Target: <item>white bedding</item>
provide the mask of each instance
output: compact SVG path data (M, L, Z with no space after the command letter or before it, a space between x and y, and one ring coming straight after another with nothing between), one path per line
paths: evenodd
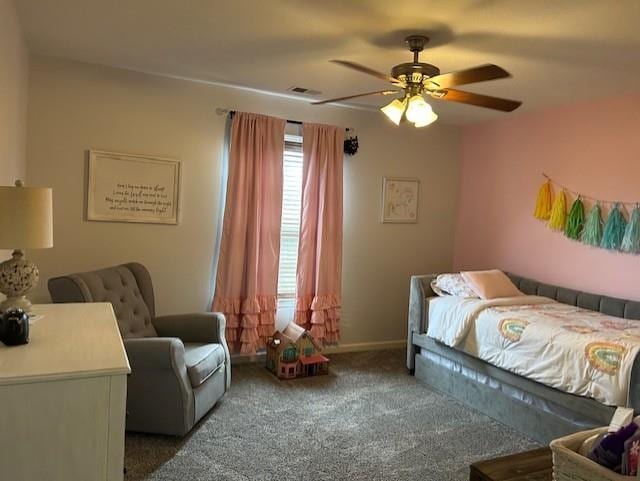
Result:
M523 296L490 300L468 299L450 296L433 299L429 304L429 323L427 335L432 338L504 369L566 392L592 398L604 404L618 406L627 405L631 371L635 357L640 349L640 322L622 319L567 305L540 296Z

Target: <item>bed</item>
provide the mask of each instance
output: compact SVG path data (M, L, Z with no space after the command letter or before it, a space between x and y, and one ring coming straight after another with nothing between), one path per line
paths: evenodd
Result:
M440 301L429 287L436 275L420 275L411 278L407 350L407 368L422 382L522 432L531 438L545 443L555 438L580 430L608 424L616 405L628 405L640 413L640 356L636 356L640 343L629 342L626 362L620 369L626 369L625 389L614 389L616 380L607 375L608 352L601 354L598 342L576 347L580 353L590 353L589 349L595 348L595 362L605 361L605 366L595 366L600 369L599 382L565 382L554 388L550 377L538 376L524 364L515 362L478 349L474 339L483 338L481 324L477 327L460 324L457 329L438 329L429 324L429 308L440 323L446 306L458 308L457 300ZM512 274L508 274L516 286L531 299L531 304L540 304L534 307L524 307L522 302L502 302L500 306L491 305L485 310L476 309L477 319L487 325L502 329L502 337L495 335L494 343L509 343L509 336L518 336L523 326L511 323L500 324L500 315L515 309L527 309L536 312L526 315L570 316L581 309L585 309L581 318L593 318L592 322L610 323L615 328L620 324L626 324L635 335L635 321L640 319L640 302L630 301L586 293L542 283ZM545 360L557 355L541 346L531 346L530 351L531 359ZM564 328L562 335L571 336L571 329L582 330L586 325L571 321L570 317L562 321ZM540 331L544 330L544 319L531 318L532 324L541 323ZM524 318L518 314L519 323Z

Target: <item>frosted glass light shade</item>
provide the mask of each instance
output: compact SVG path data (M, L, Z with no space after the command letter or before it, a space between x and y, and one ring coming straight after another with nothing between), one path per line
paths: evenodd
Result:
M39 187L7 186L0 186L0 249L15 249L48 248L53 246L52 205L52 189Z
M421 95L414 95L409 99L406 113L406 117L410 122L422 124L427 121L431 118L432 110L431 106L427 103Z
M434 112L432 111L431 110L430 115L428 118L424 120L419 122L415 122L414 125L417 128L424 127L429 125L436 121L438 119L438 115Z
M395 99L387 105L379 109L395 124L399 125L406 106L406 100L401 101L397 99Z

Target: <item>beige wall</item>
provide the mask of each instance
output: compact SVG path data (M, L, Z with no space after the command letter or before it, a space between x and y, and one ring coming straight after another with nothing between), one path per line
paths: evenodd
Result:
M26 156L25 158L28 77L28 53L14 5L11 0L0 0L0 185L12 185L17 178L24 178L26 170ZM7 258L10 251L0 251L0 260Z
M28 155L28 175L31 182L54 187L55 248L31 254L40 267L43 278L136 260L148 266L154 279L159 313L204 310L209 303L214 240L217 226L224 118L215 114L216 107L225 107L294 119L356 127L361 146L358 155L345 158L345 192L343 338L345 344L401 340L405 336L409 275L451 268L455 205L458 181L458 131L440 123L427 129L397 128L387 123L381 114L330 106L314 107L304 102L223 87L35 56L31 60ZM91 148L182 159L181 220L179 226L84 222L85 198L86 151ZM393 225L380 223L382 176L418 177L421 181L420 224ZM47 301L45 280L34 295L35 301Z

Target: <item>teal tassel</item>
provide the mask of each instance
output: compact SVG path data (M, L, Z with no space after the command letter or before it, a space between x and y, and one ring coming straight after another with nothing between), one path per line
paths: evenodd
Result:
M626 222L617 202L611 210L605 224L601 243L601 247L611 250L620 250L626 227Z
M625 252L637 254L640 253L640 206L637 206L633 211L630 217L630 220L628 224L622 241L621 250Z
M591 246L599 246L602 238L602 227L601 210L600 205L596 203L591 209L586 219L582 233L581 240L583 243Z
M565 228L565 235L569 238L575 240L579 239L583 229L585 220L584 206L579 196L573 203L571 208L569 214Z

